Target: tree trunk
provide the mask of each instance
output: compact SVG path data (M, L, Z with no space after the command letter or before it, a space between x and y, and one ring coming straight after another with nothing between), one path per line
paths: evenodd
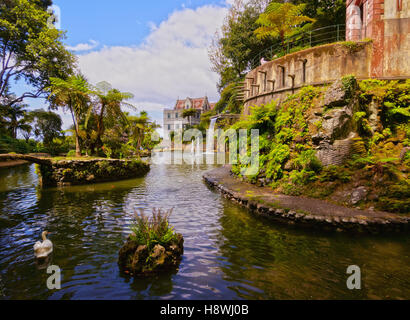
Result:
M103 119L105 108L105 106L103 102L101 105L101 110L98 118L97 125L97 134L95 146L96 146L97 152L101 148L103 144L101 138L104 132L104 126Z
M79 140L79 133L78 135L79 131L78 124L77 124L78 122L76 122L76 127L75 125L76 129L76 157L81 157L81 150ZM78 121L78 119L76 120Z
M79 135L78 118L76 114L74 117L74 113L72 108L70 105L70 109L74 125L75 129L75 134L76 152L76 157L81 157L81 150L79 140Z

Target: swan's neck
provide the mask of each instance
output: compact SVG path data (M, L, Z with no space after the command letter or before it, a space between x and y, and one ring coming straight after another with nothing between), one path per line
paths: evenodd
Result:
M42 239L43 241L47 240L45 231L43 234L42 232Z

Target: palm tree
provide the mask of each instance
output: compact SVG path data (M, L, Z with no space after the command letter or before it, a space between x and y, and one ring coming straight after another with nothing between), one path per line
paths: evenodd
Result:
M283 3L273 2L269 4L264 13L261 14L256 22L260 27L254 31L258 38L263 39L271 37L279 38L284 49L285 49L285 39L290 36L294 35L303 31L310 27L312 23L308 23L302 26L301 25L306 22L315 22L316 20L301 14L305 10L306 4L295 5L289 2Z
M105 132L104 119L111 121L119 119L126 122L128 121L126 116L123 112L121 108L122 106L126 106L136 110L134 106L128 103L124 102L124 100L128 100L133 98L133 94L125 92L121 92L117 89L113 89L108 82L103 81L97 84L94 93L97 97L98 103L97 101L96 110L97 118L96 122L97 126L96 141L96 145L97 149L102 148L102 141L101 139ZM87 126L88 119L87 118L86 125Z
M128 119L130 126L131 136L135 143L136 150L139 151L141 147L145 137L146 132L149 122L149 118L147 112L143 111L141 111L139 116L129 116Z
M28 105L19 104L15 104L7 107L6 112L6 118L7 118L6 122L11 135L15 140L17 137L17 131L20 129L24 129L26 126L26 119L23 117L27 114L25 109Z
M75 131L76 157L81 157L81 147L79 142L80 124L80 119L88 113L90 100L90 95L92 92L88 83L84 76L80 74L69 77L66 80L58 78L50 78L51 86L46 89L51 92L49 98L53 107L60 107L67 108L71 113Z
M183 110L182 115L183 118L188 118L188 122L190 126L192 124L191 120L193 116L197 115L198 112L199 111L193 108L189 109Z

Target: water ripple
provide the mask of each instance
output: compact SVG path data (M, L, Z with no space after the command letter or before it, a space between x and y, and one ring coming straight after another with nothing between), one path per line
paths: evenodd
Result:
M209 189L202 181L202 174L213 167L206 165L162 165L152 165L151 171L145 178L94 185L41 190L38 186L33 166L24 166L6 172L0 168L0 278L7 298L20 299L293 299L315 298L320 299L352 299L373 297L410 298L410 262L409 258L410 240L408 236L384 237L363 236L355 239L342 235L321 234L282 227L254 217L238 206L221 198L220 194ZM177 231L184 235L184 255L178 271L141 279L131 279L120 274L117 265L118 251L129 233L135 210L143 209L149 212L153 207L174 208L170 221ZM47 273L34 262L32 247L44 229L50 231L55 248L51 263L62 267L62 290L51 292L46 287ZM356 293L345 289L346 267L351 264L366 266L366 290Z

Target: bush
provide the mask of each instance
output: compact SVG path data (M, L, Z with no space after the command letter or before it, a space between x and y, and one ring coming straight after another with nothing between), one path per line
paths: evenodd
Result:
M333 165L325 168L323 170L319 178L320 182L327 182L340 181L344 183L346 183L350 181L351 180L351 176L349 172L345 169L341 167Z
M75 157L76 155L76 151L75 150L71 150L67 153L67 157Z
M294 160L294 163L298 169L303 170L313 171L317 173L318 171L319 173L322 168L322 164L316 156L316 151L314 150L308 150L301 152L299 156Z

